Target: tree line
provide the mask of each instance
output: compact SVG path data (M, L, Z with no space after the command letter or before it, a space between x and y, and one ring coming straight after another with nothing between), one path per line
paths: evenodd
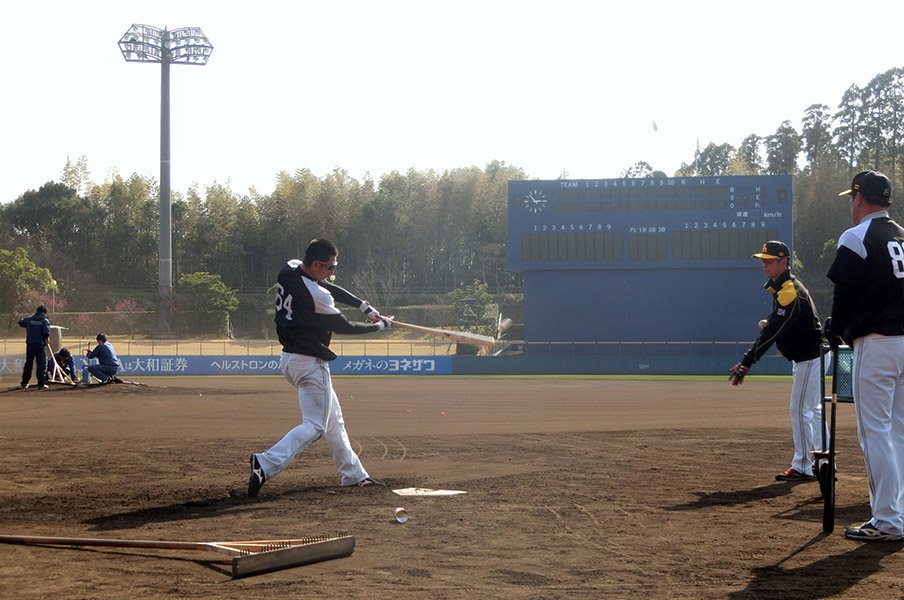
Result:
M336 281L384 306L412 300L412 293L437 295L481 281L496 291L519 290L520 277L506 268L507 181L525 178L524 170L494 161L483 168L471 167L440 172L411 170L386 174L377 182L356 180L340 169L319 178L306 169L278 173L274 191L266 196L253 189L241 196L225 185L196 186L172 196L173 270L177 296L186 275L204 276L214 273L230 290L259 294L267 291L285 260L302 256L307 243L315 237L328 237L341 249ZM73 163L67 161L60 182L49 182L0 207L0 248L22 249L33 263L49 271L42 277L10 284L21 291L32 288L34 293L21 293L1 308L4 313L27 310L54 288L61 303L78 296L78 302L67 302L70 310L101 310L112 307L100 290L156 290L158 273L158 184L150 177L133 174L129 179L116 175L104 183L92 183L85 156Z
M410 301L414 294L442 294L480 280L491 293L520 291L521 277L507 268L507 181L530 178L521 168L496 160L482 167L471 166L441 172L410 170L357 181L341 168L321 177L302 167L293 173L278 172L273 193L239 193L220 183L172 192L174 281L188 274L214 274L230 289L246 292L266 291L283 261L302 255L308 240L322 235L335 241L340 249L339 282L386 306ZM877 75L864 86L850 85L834 109L821 103L807 107L798 125L784 120L771 135L750 134L736 144L711 142L693 151L671 176L786 174L793 175L795 223L793 250L796 270L815 294L822 312L828 312L828 281L823 277L834 253L834 239L850 223L846 204L836 197L857 170L880 169L892 179L894 196L904 188L904 69L896 68ZM9 261L20 248L34 265L47 270L63 298L85 289L156 289L159 184L150 175L114 176L101 183L92 182L86 156L65 165L59 180L25 192L13 201L0 206L0 249L8 251ZM670 177L642 160L617 174L623 177ZM81 295L79 310L99 310L89 295ZM26 310L30 305L0 306L0 310ZM42 273L35 287L50 285ZM0 273L23 271L0 266ZM2 301L24 303L32 299L6 299Z
M315 237L328 237L338 245L341 255L338 276L388 300L407 290L446 291L480 278L494 289L508 289L517 284L517 277L506 269L507 181L526 177L523 170L495 161L484 168L460 168L441 173L412 171L386 174L376 183L369 179L359 182L340 169L320 178L304 168L293 173L279 172L273 193L264 196L253 189L241 195L218 182L201 190L195 185L184 194L174 193L172 203L174 280L181 274L201 271L219 274L229 286L242 290L265 290L286 260L302 256L307 243ZM118 287L155 287L157 282L158 185L152 178L138 175L93 185L70 175L81 170L68 164L61 182L46 184L36 191L28 191L0 211L0 248L24 247L35 262L50 269L59 280L81 280Z

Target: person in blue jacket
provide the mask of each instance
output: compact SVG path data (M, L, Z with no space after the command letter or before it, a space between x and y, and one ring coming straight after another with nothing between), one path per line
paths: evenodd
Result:
M86 350L86 358L90 360L94 358L98 359L98 364L94 364L88 365L88 372L103 383L116 382L118 381L115 375L122 366L118 358L114 348L107 340L106 334L100 333L95 337L98 344L93 350Z
M54 353L54 360L48 359L47 366L48 372L52 374L54 369L54 361L59 366L65 376L69 378L74 384L75 380L75 372L74 361L69 350L66 348L61 348L58 352Z
M37 364L37 371L36 376L39 389L48 389L46 374L46 349L47 341L50 335L50 322L47 316L46 306L40 305L32 316L26 317L18 321L19 326L26 329L26 359L23 370L20 388L27 388L32 375L33 363Z

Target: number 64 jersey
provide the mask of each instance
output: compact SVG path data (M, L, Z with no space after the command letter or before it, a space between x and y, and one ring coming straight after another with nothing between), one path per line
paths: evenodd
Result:
M878 211L868 215L857 225L843 232L838 241L837 253L827 276L835 285L832 313L832 330L841 334L847 344L852 344L853 340L874 333L889 336L904 336L904 229L890 218L887 211Z
M282 269L277 277L275 311L275 321L278 337L285 352L313 356L330 362L338 356L329 349L332 333L347 334L362 334L378 331L381 327L377 324L348 321L336 306L336 302L350 306L360 308L364 302L343 288L325 281L317 281L303 271L301 261L293 258Z

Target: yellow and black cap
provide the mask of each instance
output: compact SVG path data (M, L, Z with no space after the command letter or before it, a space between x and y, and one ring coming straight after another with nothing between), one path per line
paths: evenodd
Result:
M855 175L852 181L850 188L837 194L840 196L848 195L853 196L857 191L869 198L877 197L883 199L886 203L890 203L891 191L891 187L889 179L880 172L871 170L869 171L863 171Z
M753 254L751 257L763 259L779 259L788 257L790 252L786 244L780 241L768 241L763 244L761 252Z

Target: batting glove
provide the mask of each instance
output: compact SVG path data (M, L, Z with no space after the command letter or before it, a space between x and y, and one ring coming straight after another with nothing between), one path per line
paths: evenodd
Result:
M741 385L745 376L749 373L749 368L739 363L732 367L729 371L729 379L733 386Z
M368 321L372 323L375 323L381 319L381 315L377 309L369 304L367 301L363 301L359 308L364 314Z
M387 329L393 325L392 317L380 317L375 323L378 327L378 331L380 330Z

